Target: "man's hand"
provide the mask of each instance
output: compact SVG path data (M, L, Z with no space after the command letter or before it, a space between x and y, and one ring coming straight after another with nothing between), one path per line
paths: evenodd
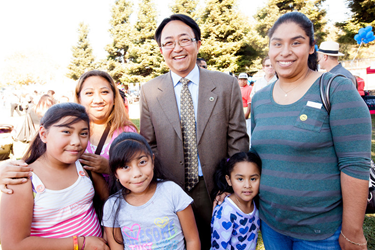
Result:
M23 183L27 181L28 177L32 176L32 169L22 160L17 160L13 161L6 161L2 164L0 166L0 188L1 192L8 194L12 194L13 190L7 188L7 184L15 185Z

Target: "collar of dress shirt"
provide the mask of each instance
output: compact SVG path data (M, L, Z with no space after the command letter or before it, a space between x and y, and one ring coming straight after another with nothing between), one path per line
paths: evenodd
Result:
M194 68L185 78L189 79L192 83L198 85L199 87L199 79L200 73L197 65L196 64ZM180 76L175 73L171 71L171 75L174 87L178 84L180 79L181 79L181 76Z

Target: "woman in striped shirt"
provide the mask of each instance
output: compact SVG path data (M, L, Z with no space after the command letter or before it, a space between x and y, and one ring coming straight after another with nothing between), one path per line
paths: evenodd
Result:
M109 249L104 240L101 238L102 234L99 222L94 210L92 200L95 192L92 182L78 160L81 155L85 150L89 139L89 118L83 106L73 103L64 103L52 106L42 118L39 133L32 143L26 155L25 160L33 171L31 178L22 184L12 186L15 194L2 196L1 209L1 241L3 250L10 249L66 250L90 249L105 250ZM103 178L97 178L102 183L95 183L98 191L105 190L105 182ZM103 199L107 196L104 192L100 194Z

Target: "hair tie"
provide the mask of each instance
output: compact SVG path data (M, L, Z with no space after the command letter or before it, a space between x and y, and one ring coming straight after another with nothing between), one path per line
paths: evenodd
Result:
M231 157L227 158L227 162L231 159L229 158Z

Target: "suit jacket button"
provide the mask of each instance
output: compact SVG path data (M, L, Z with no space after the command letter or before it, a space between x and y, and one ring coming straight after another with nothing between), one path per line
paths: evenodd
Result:
M183 165L183 162L181 161L180 160L180 164Z

